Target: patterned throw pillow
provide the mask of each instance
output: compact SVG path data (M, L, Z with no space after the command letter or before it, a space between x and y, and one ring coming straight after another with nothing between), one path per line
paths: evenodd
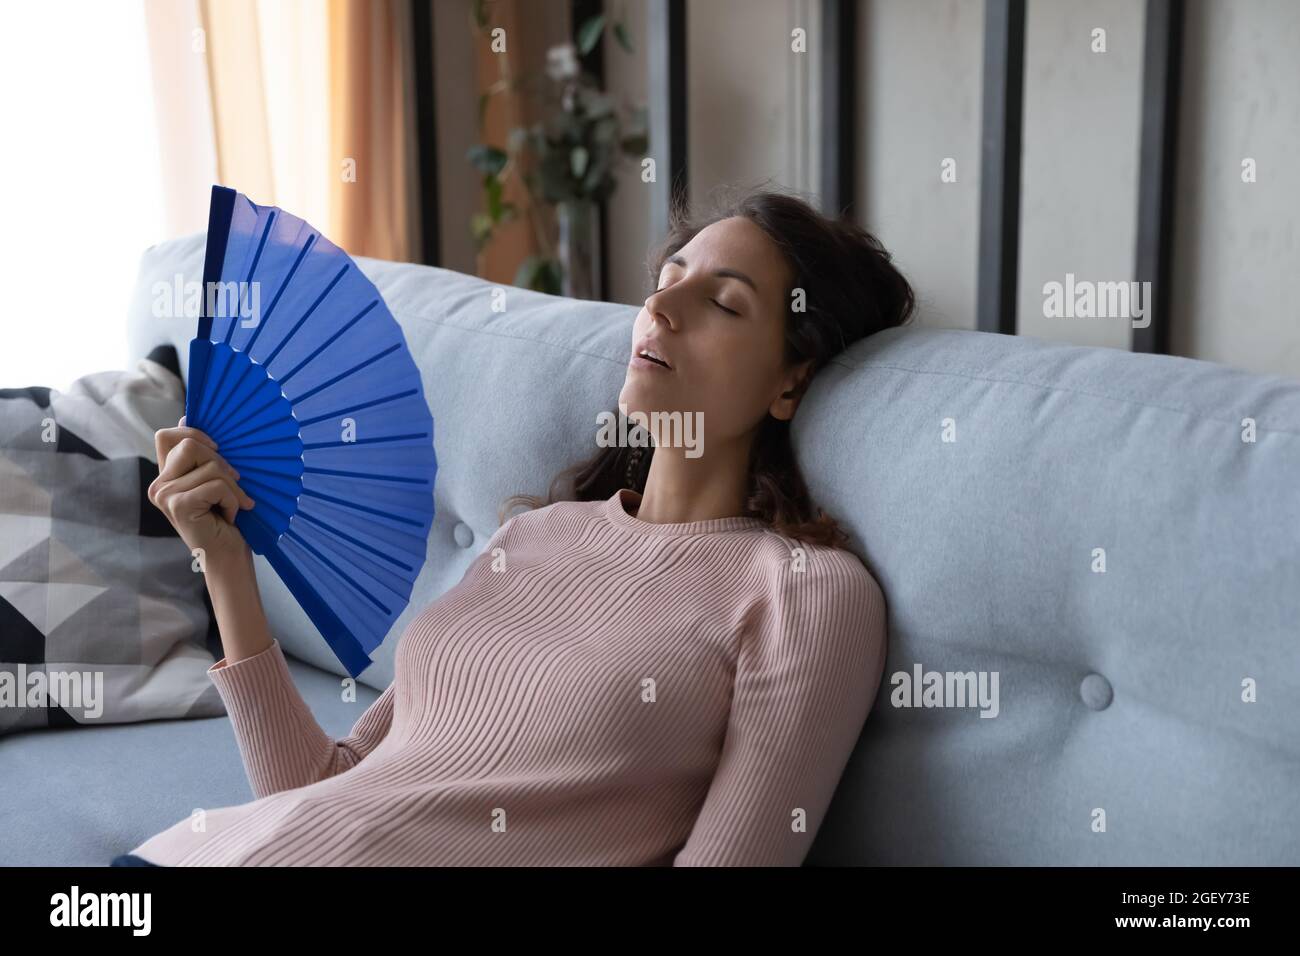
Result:
M46 388L0 389L0 734L24 729L222 715L225 708L206 672L220 651L202 574L193 570L190 553L163 515L147 498L148 486L158 474L153 435L158 428L174 426L183 414L184 393L175 348L161 345L133 371L100 372L79 379L65 393Z

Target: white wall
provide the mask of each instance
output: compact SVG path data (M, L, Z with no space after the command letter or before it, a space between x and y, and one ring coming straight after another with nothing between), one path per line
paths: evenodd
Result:
M1177 198L1173 351L1256 371L1300 377L1300 299L1295 291L1300 265L1300 4L1291 0L1201 0L1190 5L1186 27ZM1243 183L1241 162L1248 156L1257 162L1257 182Z
M759 185L769 181L786 189L814 192L820 130L813 123L820 100L814 88L819 54L820 5L809 0L712 0L687 4L688 89L689 93L688 162L692 199L703 198L719 185ZM807 52L792 51L792 32L796 27L807 31Z
M1125 283L1134 280L1141 92L1145 5L1131 0L1032 0L1027 4L1018 301L1020 334L1087 345L1130 348L1132 320L1128 317L1045 317L1043 284L1053 281L1064 284L1068 272L1078 280ZM1105 29L1106 52L1093 52L1093 29Z
M692 201L701 202L719 187L768 185L798 192L815 201L820 140L818 74L820 4L814 0L712 0L687 4L688 174ZM611 299L638 304L647 292L646 254L664 237L649 234L649 189L640 182L640 168L629 167L622 176L610 208ZM605 62L611 91L643 102L646 95L645 0L630 0L629 23L637 53L631 58L607 36ZM799 26L807 32L807 53L792 51L792 31Z
M911 281L918 296L917 324L957 328L974 328L975 310L980 158L980 103L983 3L966 0L866 0L860 5L858 27L858 78L859 116L857 130L859 220L895 255L895 263ZM948 157L956 161L956 182L941 182L942 162Z

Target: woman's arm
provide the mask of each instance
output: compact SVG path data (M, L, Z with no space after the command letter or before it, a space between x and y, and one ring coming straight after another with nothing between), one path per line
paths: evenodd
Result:
M204 563L205 581L219 629L226 662L233 664L262 652L271 646L272 639L256 579L251 549L245 543L242 548L225 550L208 556Z
M257 797L307 785L350 769L373 750L388 732L392 720L393 688L391 684L357 721L348 737L336 740L325 734L293 682L279 643L271 637L258 592L251 551L242 557L208 566L208 586L227 655L207 671L226 704L252 790Z
M827 550L810 553L805 571L793 571L787 561L779 570L763 614L756 616L754 628L741 636L730 717L719 765L688 840L674 858L673 866L801 866L814 840L875 699L883 673L886 651L885 601L876 581L854 555Z
M351 769L379 745L391 727L395 689L392 684L364 711L347 736L336 740L325 734L293 682L279 642L274 641L266 651L235 664L219 661L208 672L227 706L252 791L257 798L308 785Z
M378 744L390 727L393 695L391 687L360 717L349 736L336 742L324 733L294 685L278 642L273 639L260 598L252 552L233 523L239 510L255 504L238 486L238 473L220 456L215 441L200 431L185 427L183 418L176 429L160 429L155 438L160 473L149 489L149 498L168 518L184 542L200 559L225 655L207 671L226 704L253 791L258 797L314 782L352 767Z

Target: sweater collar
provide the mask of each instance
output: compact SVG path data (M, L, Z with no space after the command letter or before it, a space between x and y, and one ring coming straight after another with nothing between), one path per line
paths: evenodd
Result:
M641 520L629 512L638 510L641 500L641 494L629 488L621 488L605 501L601 509L604 516L611 524L638 534L650 536L702 534L706 533L765 529L769 526L760 519L751 517L733 516L678 523L658 523Z

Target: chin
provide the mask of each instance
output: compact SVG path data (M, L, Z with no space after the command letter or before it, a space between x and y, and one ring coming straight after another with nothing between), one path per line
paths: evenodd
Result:
M663 391L645 383L627 381L621 391L618 398L618 405L625 408L627 413L640 412L646 414L666 408L665 395L655 393Z

